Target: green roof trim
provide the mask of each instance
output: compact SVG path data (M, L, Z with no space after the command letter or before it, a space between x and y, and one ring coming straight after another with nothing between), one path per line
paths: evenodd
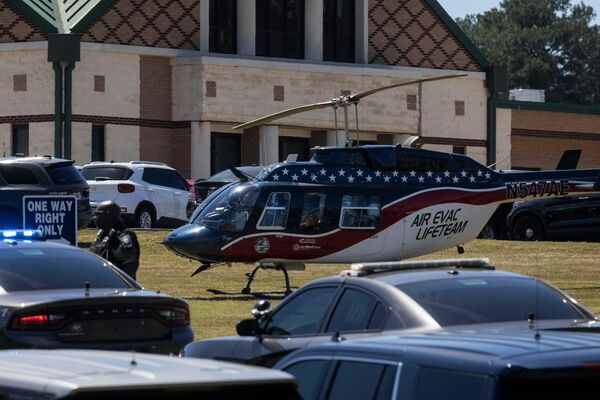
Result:
M439 18L443 21L446 26L455 36L458 40L468 51L484 71L491 67L491 64L482 52L462 30L454 20L436 0L424 0L433 10Z
M99 17L109 8L114 4L116 0L5 0L11 5L20 12L31 22L47 33L82 33Z
M520 109L527 110L542 111L555 112L570 113L592 115L600 115L600 107L598 106L581 105L573 104L547 103L532 102L508 100L497 100L496 104L498 108Z

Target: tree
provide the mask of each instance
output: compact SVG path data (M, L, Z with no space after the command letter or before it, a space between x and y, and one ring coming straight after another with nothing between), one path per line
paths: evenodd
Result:
M503 0L499 7L478 15L470 15L456 21L463 30L485 54L492 64L508 66L509 88L546 89L546 99L551 102L589 104L600 104L600 27L591 24L595 14L593 8L582 3L573 5L570 0Z

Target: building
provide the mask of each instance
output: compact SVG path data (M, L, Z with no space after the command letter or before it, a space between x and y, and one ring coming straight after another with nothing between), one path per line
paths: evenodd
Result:
M79 165L95 160L121 161L138 159L167 162L189 178L205 177L230 165L267 164L285 159L288 153L298 153L301 160L308 158L310 146L342 144L341 115L337 126L332 111L313 111L244 131L231 131L233 126L274 112L332 98L346 92L357 92L408 80L464 72L468 77L399 88L367 98L358 107L361 143L395 144L414 134L422 136L427 148L465 153L486 164L501 160L500 167L510 167L511 109L496 109L495 102L502 85L495 71L435 0L122 0L71 1L66 10L57 8L67 22L76 20L73 31L81 34L81 58L72 71L72 157ZM4 154L55 154L55 75L47 53L47 34L53 31L49 15L42 0L0 0L0 90L5 100L0 105L0 135ZM356 123L352 109L351 127Z

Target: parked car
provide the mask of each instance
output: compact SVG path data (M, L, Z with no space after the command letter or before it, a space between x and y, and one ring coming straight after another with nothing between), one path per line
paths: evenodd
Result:
M132 226L147 229L158 226L171 227L178 227L186 223L189 200L189 183L174 169L165 164L152 162L133 161L128 163L94 162L83 167L82 173L90 187L90 202L93 210L100 202L111 200L117 203L121 207L123 220Z
M537 400L560 399L579 400L596 398L600 389L600 335L593 333L543 331L539 333L532 329L528 331L465 331L396 335L315 346L297 351L279 362L275 367L295 376L299 383L299 392L303 399L342 399L346 400L361 399L468 400Z
M591 193L551 199L544 199L531 202L515 202L507 220L508 229L513 239L534 241L541 240L571 240L594 241L600 240L600 193Z
M286 354L303 347L329 341L338 336L349 339L399 330L407 332L433 330L462 325L483 325L502 322L513 322L526 328L531 315L550 326L569 326L575 323L584 324L595 321L595 316L573 299L559 290L530 276L495 270L487 260L457 260L417 261L371 265L352 265L355 270L338 275L315 280L303 286L285 300L271 312L269 303L261 300L252 311L255 318L238 322L236 336L207 339L188 344L181 353L187 357L200 357L271 366Z
M74 166L74 161L54 158L49 156L43 157L32 157L4 158L0 159L0 229L23 229L23 197L38 195L75 195L78 200L77 204L78 228L86 228L91 220L91 212L89 194L89 186Z
M81 350L20 350L0 352L0 398L29 400L48 399L95 400L105 399L184 400L200 398L271 399L298 399L294 377L286 373L267 369L206 360L193 360L147 354Z
M206 179L199 179L195 181L194 185L196 201L199 203L206 199L207 197L217 189L230 183L237 182L240 180L231 170L224 170ZM240 172L252 178L258 176L258 174L264 170L264 167L260 166L244 166L235 168Z
M0 348L76 348L122 350L133 350L158 353L178 353L182 347L194 338L190 325L189 308L184 300L144 289L122 271L93 253L71 246L37 240L37 231L0 231Z

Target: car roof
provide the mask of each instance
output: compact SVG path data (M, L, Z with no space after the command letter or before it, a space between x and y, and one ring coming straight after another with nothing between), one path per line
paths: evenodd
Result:
M334 353L341 358L351 353L356 356L387 359L417 364L460 369L480 368L482 372L487 372L489 367L499 373L513 367L538 368L561 367L581 367L585 361L598 360L600 356L600 335L593 333L554 331L517 330L493 331L478 330L476 325L473 329L460 331L444 330L422 333L394 334L313 346L299 352L281 361L285 365L289 360Z
M343 274L326 277L314 280L309 284L333 283L348 279L367 279L376 281L393 286L397 286L410 283L421 282L445 279L456 279L457 276L464 278L491 278L508 278L535 279L533 277L508 271L496 270L459 269L448 267L439 268L385 272L373 273L368 275L356 277L357 276L349 277Z
M123 352L76 350L11 350L0 352L0 386L11 388L50 393L54 393L58 397L64 397L74 393L98 390L113 390L206 387L255 383L276 383L295 382L291 376L283 372L262 368L207 360Z
M51 157L49 156L42 157L14 157L0 158L0 164L8 165L13 164L40 164L46 166L57 164L63 164L69 163L74 164L74 161L65 159Z
M147 168L159 168L172 170L173 168L166 164L158 162L146 161L131 161L129 162L93 162L89 164L83 166L83 168L90 168L111 167L115 167L128 168L133 170Z

